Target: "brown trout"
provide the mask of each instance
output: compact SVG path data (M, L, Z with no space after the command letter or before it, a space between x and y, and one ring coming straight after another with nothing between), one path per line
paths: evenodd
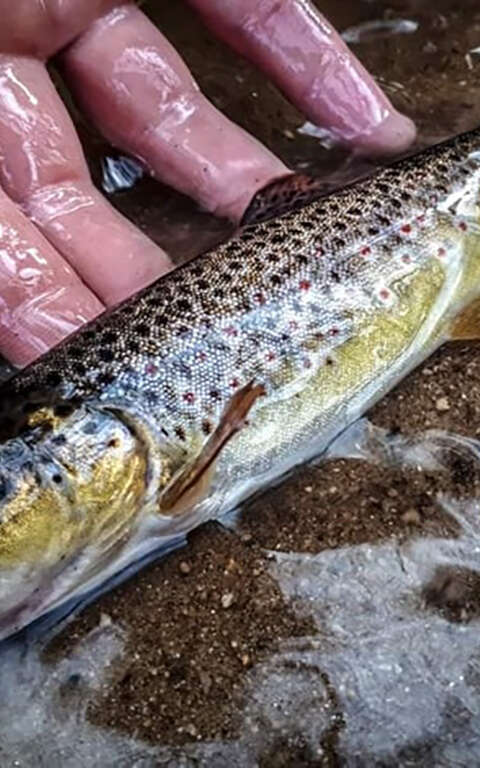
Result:
M0 638L9 635L46 612L100 587L116 574L153 551L163 552L198 524L229 511L300 463L321 455L332 440L446 339L478 337L480 325L480 131L475 131L382 170L372 178L315 201L315 183L292 178L272 186L254 200L247 218L268 218L269 213L301 205L300 209L244 228L236 239L180 268L75 335L0 389Z

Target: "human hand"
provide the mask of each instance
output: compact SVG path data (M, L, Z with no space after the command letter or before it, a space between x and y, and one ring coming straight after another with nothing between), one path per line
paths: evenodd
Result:
M93 186L74 127L43 63L58 54L69 86L82 109L114 145L141 159L156 177L195 199L203 208L238 221L256 191L290 170L260 143L231 122L202 95L184 63L163 36L136 6L112 0L15 0L0 0L2 23L0 35L0 353L17 366L23 366L104 310L151 282L174 266L167 255L114 209ZM416 134L412 122L397 112L325 19L305 0L188 0L208 25L222 39L262 69L311 122L321 125L346 144L368 154L396 152L408 147Z

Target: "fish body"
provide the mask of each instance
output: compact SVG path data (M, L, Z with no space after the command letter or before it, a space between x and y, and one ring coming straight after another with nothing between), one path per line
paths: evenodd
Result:
M302 209L244 228L237 238L174 271L120 307L101 317L3 386L0 399L0 639L16 631L35 618L71 599L91 591L149 552L170 547L190 529L233 508L295 466L321 454L332 440L394 385L452 335L468 337L480 316L475 303L480 296L480 131L474 131L401 162L335 194L309 203L301 189ZM280 191L270 190L270 206L294 205L284 181Z

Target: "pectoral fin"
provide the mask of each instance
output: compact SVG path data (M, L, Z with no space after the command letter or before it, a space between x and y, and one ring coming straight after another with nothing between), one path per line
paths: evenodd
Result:
M480 339L480 296L466 307L455 319L450 330L450 338L454 341L463 341Z
M206 443L198 456L177 474L161 496L160 507L162 513L170 515L180 515L201 499L205 495L215 468L216 459L229 440L245 425L247 415L258 398L264 395L265 391L262 385L250 383L236 392L226 407L217 427Z

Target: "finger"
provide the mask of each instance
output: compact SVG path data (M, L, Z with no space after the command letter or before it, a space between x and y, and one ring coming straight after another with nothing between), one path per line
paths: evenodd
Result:
M69 116L42 64L34 59L3 55L0 59L0 181L11 198L16 201L103 302L110 305L120 301L151 282L172 266L170 260L155 244L110 206L92 184L79 142Z
M23 367L104 310L104 307L50 244L0 189L0 305L0 353L16 366Z
M118 0L46 0L14 0L0 0L0 10L2 22L0 26L0 51L23 55L29 55L46 59L65 46L81 33L90 22L109 9L118 4Z
M308 0L241 0L188 0L216 34L266 73L295 105L314 123L324 127L340 140L366 152L373 153L396 152L405 149L416 138L413 122L395 110L385 95L328 22Z
M228 120L202 95L184 63L169 43L135 6L123 6L97 20L65 53L63 59L67 76L79 102L111 142L142 159L161 180L197 200L205 209L236 220L240 218L256 190L275 178L287 174L289 170L258 141Z

